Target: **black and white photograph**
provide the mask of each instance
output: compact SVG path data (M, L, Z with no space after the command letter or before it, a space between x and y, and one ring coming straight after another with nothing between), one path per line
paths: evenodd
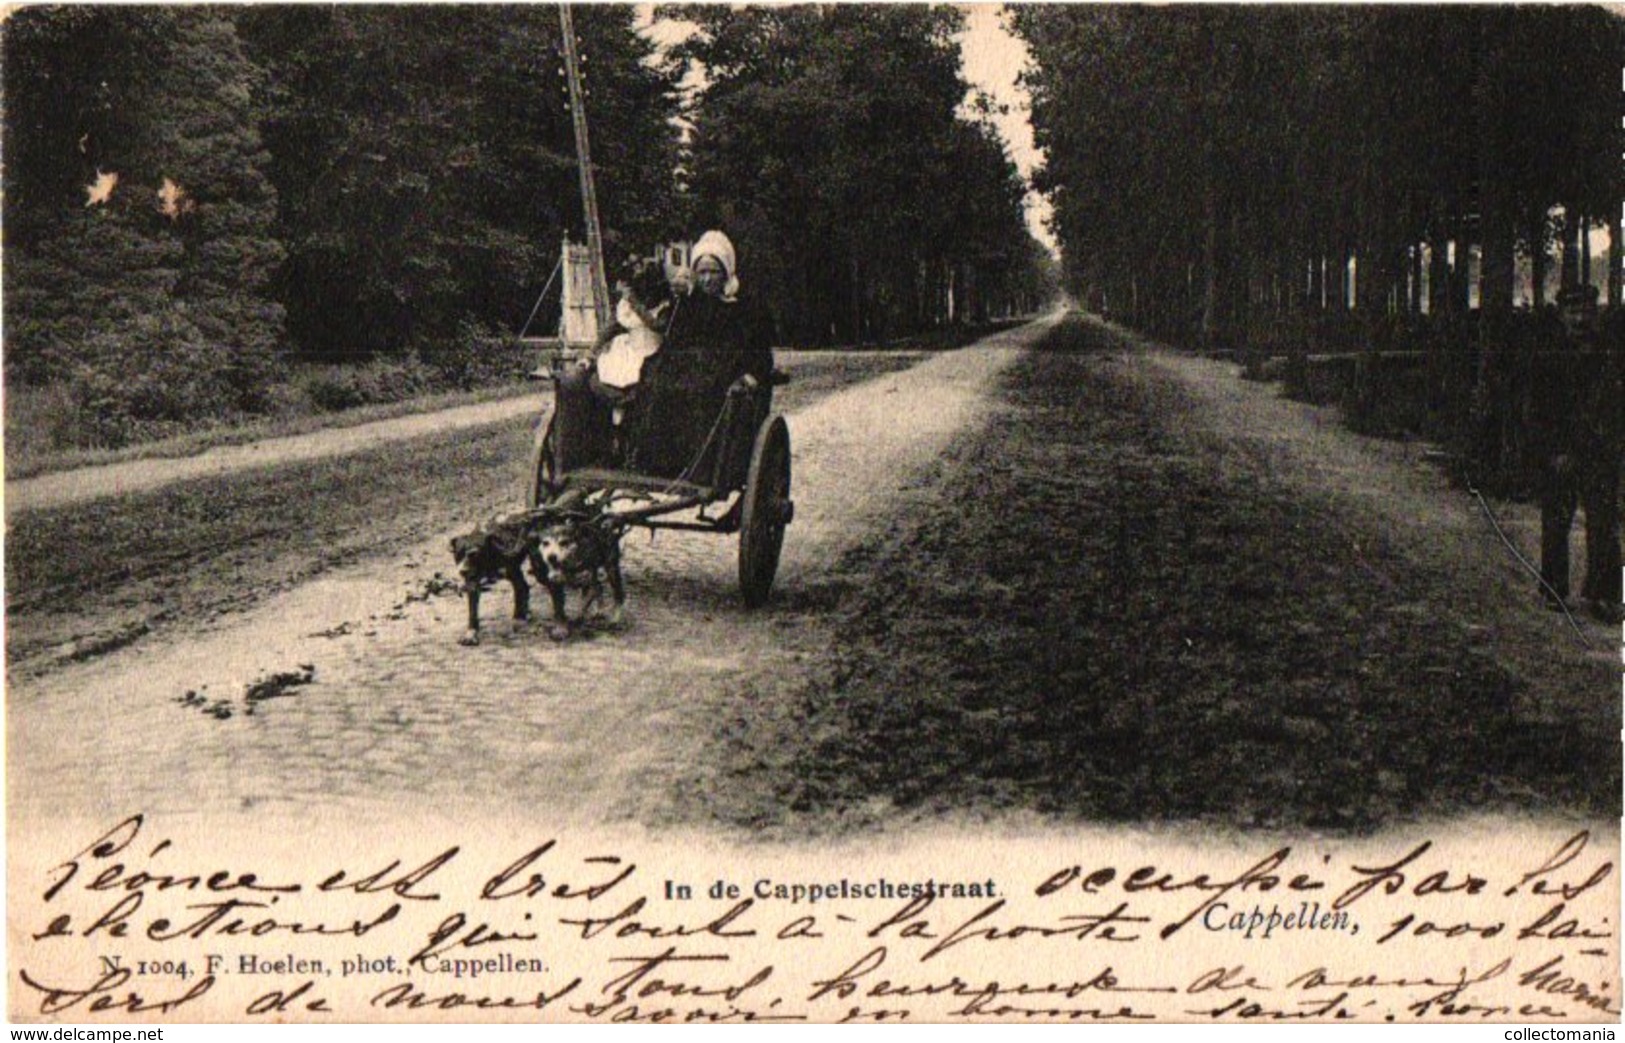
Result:
M49 1025L448 1023L1324 1024L1566 1025L1599 1041L1621 1017L1622 460L1625 438L1625 13L1618 5L236 4L25 4L1 18L7 1021Z

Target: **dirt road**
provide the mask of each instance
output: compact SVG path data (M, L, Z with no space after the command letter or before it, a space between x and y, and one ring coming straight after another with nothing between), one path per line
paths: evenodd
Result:
M5 483L5 502L8 513L48 509L148 491L173 483L359 452L434 431L443 432L488 425L510 418L534 415L545 398L539 393L439 411L237 445L215 447L189 457L155 458L78 468Z
M7 504L7 674L21 680L167 634L189 634L315 579L368 562L398 559L417 546L522 502L536 400L524 399L496 410L455 410L278 440L194 459L141 461L51 477L53 497L71 490L72 501L30 508L14 496ZM780 352L778 362L794 379L776 395L780 410L795 412L838 388L908 367L924 357L918 352L834 352ZM11 491L49 487L21 481Z
M462 600L450 583L444 531L386 558L346 567L297 585L248 612L169 631L10 687L10 770L12 811L24 817L67 810L94 816L137 808L164 815L210 815L268 807L290 811L430 800L445 809L524 799L565 821L639 816L653 793L645 786L699 757L713 719L710 707L741 677L778 677L790 685L827 640L820 623L820 587L843 551L906 510L911 491L951 438L976 426L990 408L996 377L1045 327L1010 332L791 410L798 517L788 536L775 605L754 615L739 608L734 579L735 541L679 534L631 535L626 550L631 602L624 630L586 634L561 645L548 641L540 627L511 633L499 620L477 650L459 647ZM254 681L280 676L295 682L246 695Z
M1617 635L1589 623L1581 639L1530 595L1527 580L1468 500L1400 446L1351 436L1328 413L1237 381L1231 367L1159 350L1091 324L1028 327L791 406L797 510L772 606L747 614L735 596L734 541L670 533L627 538L631 622L561 644L495 620L479 649L458 647L463 603L450 582L444 536L466 501L437 506L391 536L399 550L254 587L255 608L162 625L136 643L13 682L8 697L13 816L149 814L184 817L437 812L481 822L497 807L552 823L700 826L776 837L973 816L1354 830L1469 811L1618 817ZM341 484L397 483L411 461L364 456ZM1531 543L1528 511L1502 508L1515 539Z
M1493 532L1476 501L1406 446L1351 435L1333 411L1283 399L1271 386L1239 381L1234 366L1180 353L1087 322L1072 324L1005 372L999 408L976 436L953 443L927 496L846 564L848 582L828 616L833 648L809 683L793 691L743 689L725 709L709 756L683 777L677 817L790 836L972 818L993 828L1036 812L1062 830L1104 822L1349 833L1485 813L1612 819L1619 815L1619 630L1585 619L1578 632L1541 605L1532 580ZM1528 506L1494 505L1526 557L1537 549L1539 532Z

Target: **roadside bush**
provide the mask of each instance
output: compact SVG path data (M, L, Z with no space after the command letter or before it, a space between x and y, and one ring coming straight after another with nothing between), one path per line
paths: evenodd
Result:
M1313 334L1310 324L1304 317L1294 314L1273 317L1256 323L1248 330L1245 346L1238 353L1238 360L1243 366L1243 378L1251 380L1276 379L1281 367L1272 360L1285 358L1289 367L1297 363L1310 350Z
M321 412L314 401L308 387L296 378L288 377L268 384L263 393L265 405L264 412L266 416L280 418L299 418L311 416Z
M238 384L236 378L245 367L234 362L227 349L205 343L195 326L176 310L134 316L117 332L104 329L89 336L69 370L69 388L80 413L82 437L87 447L121 447L133 441L236 416L246 412L260 395ZM257 374L263 364L258 359L246 362L246 369Z
M512 381L529 368L526 350L512 337L485 323L465 318L458 323L455 335L444 341L422 347L424 358L446 384L459 390L467 390Z
M26 384L8 373L5 390L4 439L7 471L14 473L22 462L78 445L82 442L80 406L69 383L63 382L42 386Z
M402 360L382 359L359 365L327 366L316 368L303 378L304 391L318 410L333 412L364 406L401 401L433 389L435 383L433 371L413 356Z

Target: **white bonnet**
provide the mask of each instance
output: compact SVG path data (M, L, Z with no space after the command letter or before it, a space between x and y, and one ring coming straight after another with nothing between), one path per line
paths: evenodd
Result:
M736 255L732 241L723 233L716 230L709 230L700 236L691 249L691 265L697 264L702 257L712 257L722 264L727 275L727 280L723 293L723 299L731 301L736 298L739 288Z

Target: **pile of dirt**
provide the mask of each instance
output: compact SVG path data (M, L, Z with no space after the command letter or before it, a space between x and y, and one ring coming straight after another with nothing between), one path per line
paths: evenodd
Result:
M1471 810L1534 810L1619 815L1618 705L1579 722L1553 713L1551 695L1594 681L1603 701L1612 673L1556 648L1547 669L1503 652L1494 629L1483 626L1449 563L1394 537L1388 521L1281 481L1268 457L1186 421L1201 404L1107 331L1077 323L1063 326L1007 375L1007 409L951 449L934 497L836 570L854 580L839 597L829 662L792 697L745 689L715 736L723 769L707 773L690 806L738 826L808 828L901 809L924 815L1024 808L1065 819L1132 821L1200 820L1235 826L1364 831L1392 822Z

